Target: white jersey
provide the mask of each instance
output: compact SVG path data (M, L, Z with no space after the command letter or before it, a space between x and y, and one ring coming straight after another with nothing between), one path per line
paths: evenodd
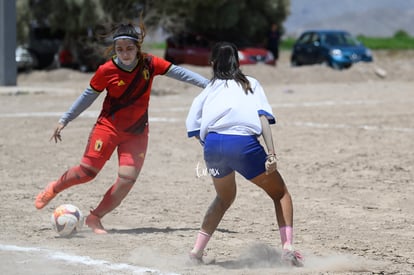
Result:
M260 135L262 131L259 115L265 115L271 124L276 122L262 87L258 81L251 77L247 77L250 83L253 93L249 92L246 94L242 87L234 80L216 80L212 83L210 82L204 90L194 99L187 117L186 122L188 137L199 136L203 142L208 132L215 132L220 134L243 135Z

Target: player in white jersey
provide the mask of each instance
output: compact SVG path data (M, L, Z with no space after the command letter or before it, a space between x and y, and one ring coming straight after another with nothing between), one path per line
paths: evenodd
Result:
M228 208L230 207L236 196L236 189L235 172L237 172L264 190L274 202L275 210L283 249L282 258L283 263L296 266L302 266L303 259L300 253L294 250L292 242L293 236L293 209L292 200L284 181L277 169L276 158L270 125L276 122L262 87L256 79L244 75L240 69L237 49L235 45L227 42L220 42L215 45L212 52L212 60L213 76L209 84L194 100L187 117L186 124L189 137L197 137L203 145L205 162L214 184L217 195L207 210L194 246L190 253L190 258L198 262L202 262L203 253L206 246ZM267 148L267 154L258 139L261 134Z

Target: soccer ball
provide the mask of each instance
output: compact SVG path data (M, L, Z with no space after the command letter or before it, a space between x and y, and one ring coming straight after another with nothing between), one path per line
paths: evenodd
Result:
M83 217L82 213L79 208L71 204L63 204L55 209L51 216L51 221L53 229L57 232L60 236L65 237L71 236L81 229L83 222Z

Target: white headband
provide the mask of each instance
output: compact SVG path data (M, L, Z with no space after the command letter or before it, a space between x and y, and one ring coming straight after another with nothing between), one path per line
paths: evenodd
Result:
M121 36L117 36L113 38L113 42L114 41L121 39L130 39L138 42L138 39L135 37L130 36L126 35L119 35Z

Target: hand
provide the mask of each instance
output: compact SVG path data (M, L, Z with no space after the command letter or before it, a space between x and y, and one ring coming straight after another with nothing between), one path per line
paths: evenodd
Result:
M59 141L57 140L62 141L61 136L61 130L65 127L64 125L59 123L50 139L50 142L53 138L56 144Z
M276 155L272 154L269 154L266 159L265 166L266 171L266 175L268 175L277 170L277 160Z
M205 142L200 139L200 136L194 136L199 142L201 146L204 146L205 143L203 143Z

